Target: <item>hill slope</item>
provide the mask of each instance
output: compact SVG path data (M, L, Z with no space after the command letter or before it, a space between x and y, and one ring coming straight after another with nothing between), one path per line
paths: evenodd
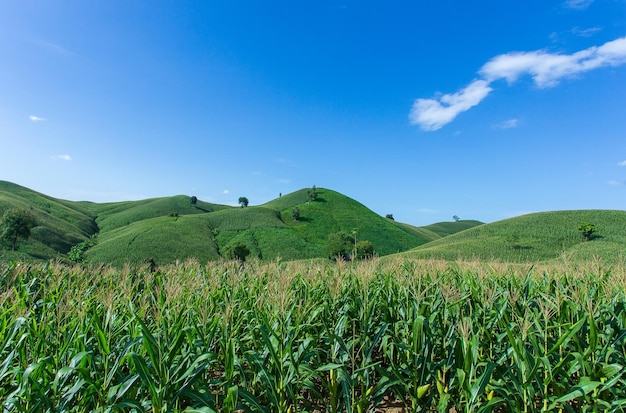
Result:
M586 210L578 211L559 211L535 213L477 226L432 242L405 253L408 257L435 258L454 260L458 258L511 261L537 261L561 258L586 260L598 257L606 261L619 260L626 245L626 211ZM598 228L591 241L586 242L576 228L580 222L591 222Z
M6 209L15 208L26 210L33 216L37 224L32 230L30 239L22 246L18 252L9 252L0 250L0 257L9 258L32 257L42 259L46 259L66 254L72 246L82 241L98 231L98 227L95 221L95 215L87 208L73 202L56 199L9 182L0 181L0 217Z
M84 257L87 261L121 264L128 262L139 263L151 258L159 264L194 258L202 262L218 259L236 242L245 243L254 258L273 259L280 257L287 260L307 258L326 257L329 234L341 231L356 237L357 241L372 241L376 254L383 255L404 251L442 237L431 229L415 227L381 217L358 202L335 191L317 188L317 200L309 202L308 190L304 189L282 196L263 205L243 208L207 203L182 195L134 201L109 203L75 202L56 199L8 182L0 181L0 214L10 208L26 208L35 218L37 223L29 240L21 243L18 252L0 251L0 258L8 259L23 258L63 258L73 246L96 234L98 243L85 252ZM300 211L300 218L296 221L291 213L295 207Z

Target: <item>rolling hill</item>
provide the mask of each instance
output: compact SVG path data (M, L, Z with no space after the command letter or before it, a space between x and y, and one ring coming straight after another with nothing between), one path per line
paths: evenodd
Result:
M37 220L30 239L21 243L18 251L0 250L0 259L65 259L72 247L96 235L98 242L82 255L87 262L103 262L121 265L127 262L140 263L152 258L158 265L192 258L203 262L219 259L232 243L241 242L247 246L253 257L269 260L279 258L289 260L309 258L326 257L329 234L342 231L373 243L377 255L386 255L409 250L452 233L481 223L474 221L435 224L434 228L421 228L397 222L380 216L358 202L335 191L318 188L316 201L309 201L307 188L282 196L263 205L243 208L209 203L198 200L194 204L189 196L181 195L135 201L107 203L76 202L57 199L9 182L0 181L0 214L11 208L25 209ZM291 213L296 207L301 216L296 221ZM449 228L443 232L437 225Z
M468 259L495 260L513 262L531 262L551 260L593 260L598 259L606 263L613 263L624 259L623 252L626 245L626 211L600 210L571 210L534 213L473 227L423 245L403 254L404 256L414 258L433 258L449 260ZM597 228L590 241L585 241L578 229L579 222L590 222Z
M66 259L72 247L96 235L97 243L84 253L86 262L104 262L119 265L126 263L140 263L152 258L157 264L173 263L177 260L196 259L201 262L221 259L233 243L244 243L250 251L251 256L266 260L281 259L290 260L327 257L328 235L341 231L360 240L372 241L376 254L382 256L399 253L406 258L467 259L497 260L511 262L532 262L558 259L587 260L600 258L608 262L622 259L622 251L626 243L626 211L589 210L544 212L525 215L488 224L470 220L437 223L422 227L416 227L380 216L357 201L329 189L317 188L317 200L310 202L307 188L284 195L262 205L243 208L209 203L198 200L194 203L185 195L112 203L72 202L54 198L6 181L0 181L0 214L11 208L25 209L36 219L36 224L29 239L20 243L18 251L0 250L0 259ZM581 221L595 224L597 231L591 241L585 242L576 228ZM300 212L297 221L293 216L294 207Z

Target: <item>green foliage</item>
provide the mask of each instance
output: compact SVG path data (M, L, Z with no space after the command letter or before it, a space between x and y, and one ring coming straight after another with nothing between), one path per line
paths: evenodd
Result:
M190 204L195 206L197 204L198 200L196 196L191 196L190 199Z
M94 234L88 239L72 247L67 256L70 261L76 263L80 263L84 262L84 255L87 250L97 244L97 234Z
M363 241L358 241L356 245L357 257L361 259L368 259L373 257L374 255L374 246L372 242L365 240L361 240Z
M346 257L350 255L352 251L354 244L351 236L343 231L333 233L329 234L328 238L327 247L327 254L329 258Z
M585 242L591 240L592 236L596 231L596 229L595 225L587 222L580 222L577 228L584 238Z
M388 263L338 264L318 261L307 266L301 263L217 262L205 266L189 262L152 271L148 268L67 267L56 264L37 265L0 261L0 282L3 304L0 308L0 400L5 411L110 412L120 411L183 412L364 412L402 410L413 412L558 412L620 412L626 405L626 296L623 284L626 274L624 264L609 269L592 266L544 266L530 272L496 263L436 265L435 261L395 261Z
M247 207L249 203L248 199L245 197L239 197L238 202L242 208Z
M294 221L298 221L300 218L300 211L298 207L293 207L292 210L292 216L294 220Z
M244 262L249 255L250 255L250 251L246 244L238 241L234 242L226 247L226 254L229 259L237 260L243 262Z
M4 213L0 219L0 243L5 244L10 249L14 251L16 250L19 239L28 239L31 234L31 229L37 224L34 218L27 210L13 208L6 211Z
M318 200L319 193L315 185L312 188L307 190L307 201L309 202L313 202Z
M390 220L395 220L393 216L393 214L386 214L386 216L385 217Z

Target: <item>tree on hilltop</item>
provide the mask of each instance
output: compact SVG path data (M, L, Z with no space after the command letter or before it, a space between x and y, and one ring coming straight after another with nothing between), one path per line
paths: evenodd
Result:
M317 189L315 185L314 184L312 188L307 190L307 198L309 202L312 202L317 200L318 198L318 194Z
M247 207L249 203L248 199L245 197L239 197L238 202L240 204L242 208Z

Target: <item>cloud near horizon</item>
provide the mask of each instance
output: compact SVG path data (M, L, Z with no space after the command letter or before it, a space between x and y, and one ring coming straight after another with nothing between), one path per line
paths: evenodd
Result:
M473 81L467 86L456 93L443 95L428 99L416 99L408 116L411 124L418 125L425 131L434 131L439 129L452 121L461 113L466 111L479 104L493 89L490 85L497 80L506 80L510 85L525 75L529 75L537 87L541 88L554 87L563 79L572 77L594 69L610 66L618 66L626 63L626 36L605 43L600 46L595 46L570 54L550 53L542 50L527 52L511 52L496 56L487 62L479 71L480 78Z

